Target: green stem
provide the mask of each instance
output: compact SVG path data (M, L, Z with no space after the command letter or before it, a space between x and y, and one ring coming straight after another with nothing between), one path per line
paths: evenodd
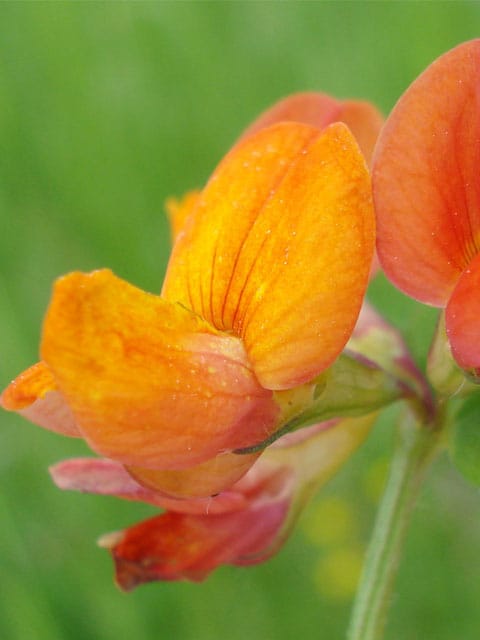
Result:
M408 420L399 426L396 445L385 490L380 505L353 609L347 640L378 640L382 638L402 549L413 509L425 473L436 452L439 439L439 430L432 426L418 425Z

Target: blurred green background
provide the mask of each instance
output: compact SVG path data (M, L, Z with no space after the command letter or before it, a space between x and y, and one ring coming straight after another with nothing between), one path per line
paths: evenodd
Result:
M109 266L119 275L148 290L159 291L168 254L168 231L162 208L166 197L201 185L241 130L262 110L287 93L307 89L372 100L386 113L415 76L439 54L480 32L480 4L463 2L315 2L11 3L0 4L0 386L36 359L41 322L54 277L71 270ZM343 637L360 563L391 450L391 412L387 412L368 442L309 509L284 551L264 566L247 569L222 568L202 584L153 584L125 596L112 585L110 558L93 543L101 533L126 526L152 513L152 508L100 497L62 493L52 485L46 471L50 463L87 452L82 443L47 433L10 414L1 414L0 638L29 639L139 638L284 640ZM387 639L475 640L480 627L479 496L443 459L434 468L417 508L400 574ZM406 300L380 277L373 285L371 297L392 322L403 328L418 360L424 360L436 313Z

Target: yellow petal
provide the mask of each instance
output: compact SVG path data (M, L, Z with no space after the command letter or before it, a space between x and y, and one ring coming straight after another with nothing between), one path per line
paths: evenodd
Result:
M94 450L122 463L153 468L179 469L198 464L222 452L238 447L237 441L255 443L274 427L278 410L272 399L272 394L260 387L248 364L241 341L234 337L221 334L205 322L184 308L142 291L115 277L109 270L89 274L71 273L57 282L45 322L42 343L42 356L54 375L57 386L73 411L81 432Z
M374 225L368 172L358 147L346 126L337 123L320 132L312 127L296 123L283 123L258 132L234 148L217 169L200 197L194 216L189 218L185 232L174 248L164 287L164 294L169 300L183 302L219 329L230 331L244 340L247 354L262 385L271 389L291 388L311 379L330 364L342 349L354 326L365 290L373 253Z

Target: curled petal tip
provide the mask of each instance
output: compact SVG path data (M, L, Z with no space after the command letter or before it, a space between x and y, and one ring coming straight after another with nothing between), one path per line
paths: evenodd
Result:
M23 372L4 390L0 398L0 404L4 409L15 411L33 423L46 429L67 436L80 437L75 418L65 399L59 391L52 372L44 362L39 362Z

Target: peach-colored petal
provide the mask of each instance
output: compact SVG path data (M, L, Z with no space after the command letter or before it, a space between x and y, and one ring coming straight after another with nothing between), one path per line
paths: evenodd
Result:
M71 490L102 495L109 495L124 499L145 502L174 512L202 515L235 511L246 507L247 498L243 493L234 490L225 492L213 498L180 500L166 497L137 483L120 463L108 459L88 458L80 458L63 461L52 466L49 470L53 480L58 487L63 490Z
M478 254L460 277L446 308L446 328L453 355L458 364L464 369L480 369L480 254Z
M171 232L172 244L175 242L178 236L184 228L188 217L194 209L198 201L200 193L199 191L189 191L181 199L171 198L167 200L165 205L170 224Z
M390 116L380 137L374 161L373 178L375 204L377 216L377 248L381 263L388 277L405 293L424 302L440 306L445 305L458 278L480 248L480 182L477 175L480 161L480 40L475 40L459 46L439 58L414 82L401 98Z
M258 117L246 130L241 136L240 141L265 127L284 121L297 121L321 129L335 122L342 122L346 124L354 135L367 162L370 163L376 141L383 123L383 116L374 105L365 101L350 100L340 101L326 94L314 92L305 92L291 95L277 102Z
M108 269L89 274L73 273L57 281L45 322L41 349L43 358L54 375L58 388L72 409L81 432L95 451L125 464L162 469L185 468L202 462L221 452L237 448L240 441L248 445L259 441L274 428L278 411L271 394L260 386L249 366L241 341L234 337L221 334L207 323L184 308L142 291L116 277Z
M0 406L11 411L15 411L35 424L49 430L68 436L79 436L79 434L74 417L63 396L59 393L52 373L44 362L39 362L29 368L22 373L5 389L0 397Z
M164 295L191 308L219 329L230 331L243 338L248 356L262 385L271 389L290 388L309 380L330 364L342 349L354 326L365 290L373 252L374 227L368 174L364 161L352 136L344 124L332 125L322 132L302 124L284 123L261 131L245 140L230 153L216 171L201 196L194 215L174 249L164 287Z
M261 452L253 454L241 455L230 453L222 454L193 467L179 470L159 470L136 467L127 467L128 471L136 481L148 488L169 497L180 498L201 498L213 496L230 487L242 477L250 468L259 456Z

